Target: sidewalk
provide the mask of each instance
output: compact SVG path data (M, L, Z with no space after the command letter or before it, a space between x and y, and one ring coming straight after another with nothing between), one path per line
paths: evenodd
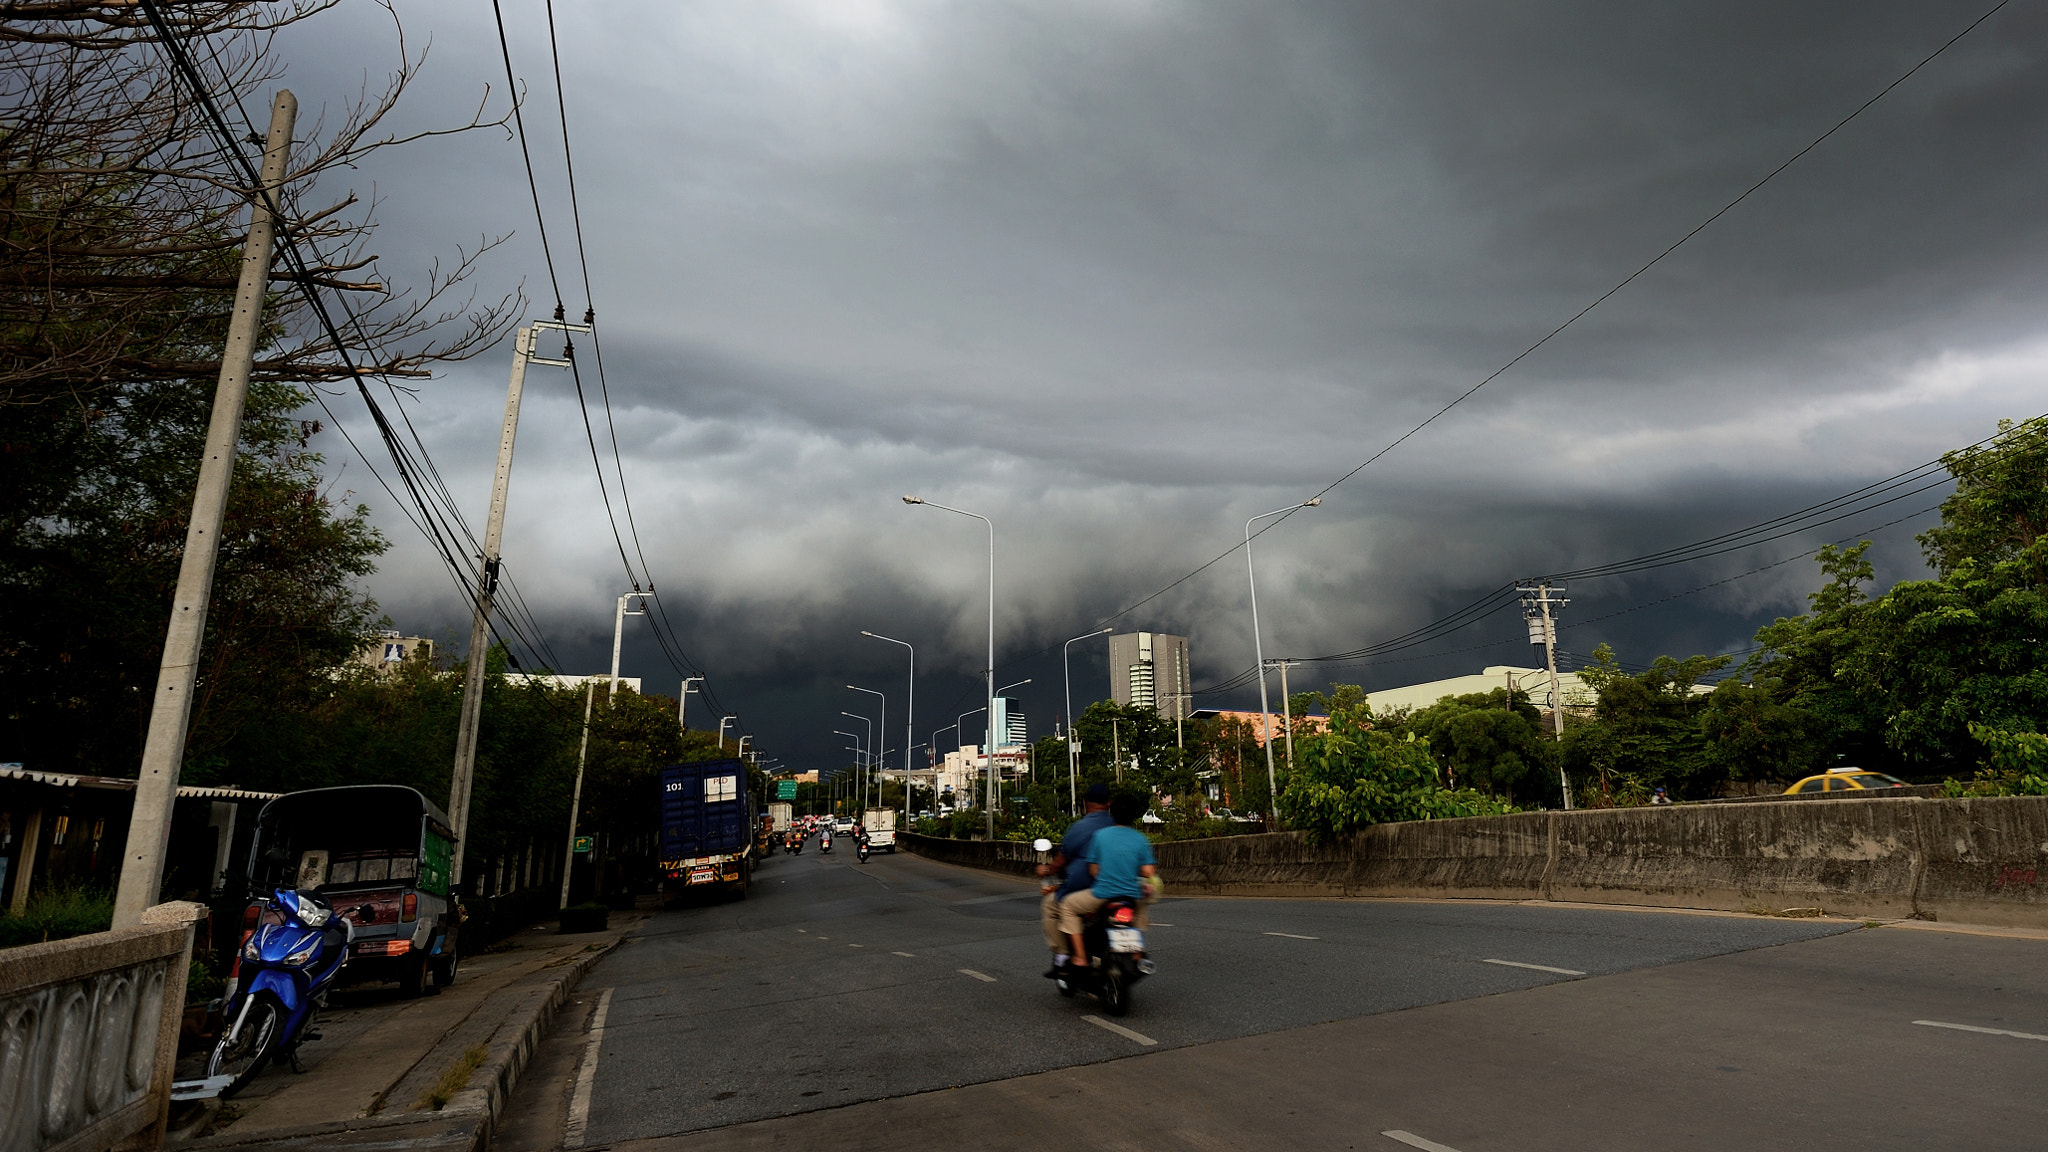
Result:
M549 923L520 932L491 953L465 959L456 985L410 1002L376 985L343 991L316 1027L323 1037L302 1049L303 1076L275 1066L197 1129L204 1134L174 1142L180 1149L345 1149L353 1146L457 1152L482 1149L499 1112L552 1018L585 971L648 918L648 913L614 912L607 931L563 936ZM191 1075L203 1056L186 1056L179 1076Z

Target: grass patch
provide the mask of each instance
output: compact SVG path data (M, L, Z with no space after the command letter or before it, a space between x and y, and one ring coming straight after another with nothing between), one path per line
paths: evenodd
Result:
M488 1051L485 1046L477 1045L466 1050L460 1059L444 1073L434 1087L422 1092L415 1105L416 1110L442 1110L455 1095L467 1087L469 1079L488 1057Z
M113 904L111 895L98 889L75 887L56 887L33 892L20 915L0 915L0 948L44 942L104 931L111 927Z

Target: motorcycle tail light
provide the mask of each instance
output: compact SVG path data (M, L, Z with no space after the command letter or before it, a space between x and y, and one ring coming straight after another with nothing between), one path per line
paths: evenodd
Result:
M246 932L253 932L257 926L261 915L260 905L252 904L245 909L243 920L243 927Z
M416 919L418 910L418 895L413 892L406 892L402 899L400 920L405 921L412 921Z
M1115 909L1112 915L1112 920L1119 924L1129 924L1135 920L1135 910L1128 906L1123 906Z

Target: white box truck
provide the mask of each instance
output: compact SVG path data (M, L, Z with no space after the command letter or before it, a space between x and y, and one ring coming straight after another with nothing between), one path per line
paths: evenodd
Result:
M767 807L772 820L772 831L778 834L787 833L794 826L793 804L785 802L770 802Z
M867 832L871 851L887 851L893 854L896 850L895 836L896 814L895 809L868 809L863 813L862 823Z

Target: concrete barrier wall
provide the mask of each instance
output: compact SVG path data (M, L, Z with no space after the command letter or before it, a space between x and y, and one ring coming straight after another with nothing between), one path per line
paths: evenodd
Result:
M194 923L207 911L202 904L175 903L147 909L141 926L0 951L0 1148L12 1152L95 1152L116 1147L160 1147L168 1108Z
M2048 928L2048 899L2041 884L2048 867L2048 797L1937 799L1893 797L1814 804L1730 803L1539 813L1379 825L1341 841L1315 846L1297 832L1162 843L1157 852L1172 895L1327 897L1350 896L1523 899L1741 910L1816 908L1845 915ZM1025 875L1037 860L1027 844L944 840L904 835L908 850L953 863Z

